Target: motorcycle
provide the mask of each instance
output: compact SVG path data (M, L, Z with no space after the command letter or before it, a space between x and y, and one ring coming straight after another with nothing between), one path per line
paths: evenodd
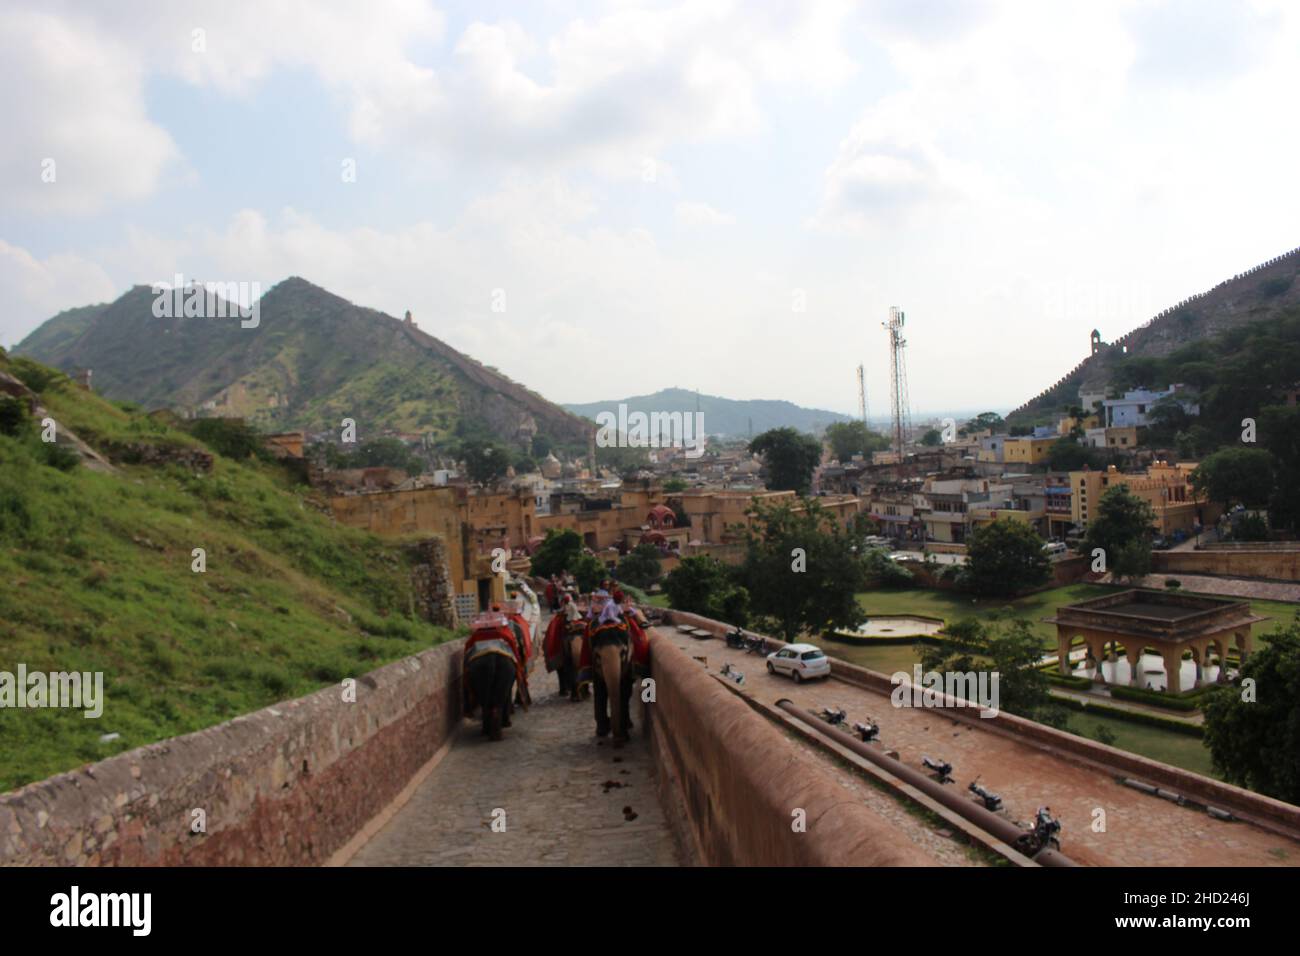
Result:
M728 647L736 649L747 649L748 639L741 628L736 628L728 633L724 636Z
M847 713L841 708L823 708L821 713L820 718L832 726L840 726L847 720Z
M869 720L865 724L861 722L855 722L852 726L853 731L858 735L863 742L870 742L877 739L879 735L879 726Z
M994 812L1001 810L1003 805L1001 796L980 785L977 778L968 785L968 790L976 794L983 802L985 809Z
M952 765L945 761L932 759L924 754L922 758L923 765L932 771L936 776L940 783L947 783L952 781Z
M757 653L762 656L766 656L768 652L767 644L765 639L761 637L745 637L745 648L747 653Z

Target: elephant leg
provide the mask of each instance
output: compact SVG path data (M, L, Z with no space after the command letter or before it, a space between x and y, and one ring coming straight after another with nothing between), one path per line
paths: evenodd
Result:
M593 676L593 691L594 709L597 732L597 736L604 737L610 733L610 719L607 712L608 700L607 689L601 674L597 671Z
M625 732L632 730L631 707L631 698L634 682L632 673L629 666L625 671L620 687L622 700L623 724Z
M497 695L497 699L501 701L502 727L508 727L512 725L511 716L513 709L513 693L515 689L516 677L515 669L512 663L504 658L501 658L498 663L497 680L494 690Z

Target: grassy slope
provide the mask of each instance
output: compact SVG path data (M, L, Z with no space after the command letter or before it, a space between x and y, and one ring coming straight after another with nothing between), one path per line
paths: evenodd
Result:
M35 439L0 436L0 660L0 670L13 672L21 661L31 670L103 671L106 701L102 718L88 721L79 711L0 709L0 791L139 745L201 728L366 671L448 638L450 633L410 617L407 558L393 543L332 524L309 496L274 465L217 459L212 475L197 477L180 467L123 467L119 476L97 474L81 467L67 473L41 463ZM195 443L190 436L66 386L49 388L44 398L56 420L94 444L105 439L183 445ZM206 548L207 573L191 571L191 550ZM121 733L117 741L99 743L101 734Z

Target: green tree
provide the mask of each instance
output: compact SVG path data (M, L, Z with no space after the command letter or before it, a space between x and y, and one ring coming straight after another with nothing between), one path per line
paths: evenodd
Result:
M195 421L190 428L191 434L205 444L213 451L225 457L237 460L244 460L251 456L262 457L266 454L260 433L240 419L214 418L202 418Z
M1263 506L1268 502L1273 490L1275 459L1271 452L1264 449L1237 447L1225 447L1206 457L1192 474L1191 481L1198 494L1223 505L1226 511L1235 501L1250 507Z
M1300 500L1294 490L1300 486L1300 406L1268 406L1261 410L1258 424L1261 443L1274 456L1275 464L1273 491L1268 507L1270 524L1275 528L1300 529Z
M802 495L808 492L813 472L821 460L822 446L817 440L790 427L768 430L756 437L749 445L750 452L762 455L767 473L767 487L772 490L792 490Z
M1068 717L1064 709L1052 700L1046 673L1037 667L1044 648L1025 620L1014 620L1004 628L995 628L972 618L960 621L948 628L946 639L940 645L919 645L922 670L927 671L962 673L986 671L998 676L998 706L1000 710L1055 727L1063 727Z
M687 489L687 484L683 479L675 477L671 477L663 482L663 491L666 493L679 493Z
M993 412L983 412L967 422L963 430L967 432L974 432L988 429L996 434L1005 424L1003 417Z
M1043 540L1028 524L1009 518L1002 518L972 532L967 542L966 583L976 593L986 595L1010 595L1044 583L1050 578L1050 563L1043 551Z
M856 625L862 616L855 597L864 588L866 577L864 564L854 548L862 533L856 528L847 531L833 515L813 499L796 508L784 503L772 506L757 504L748 511L753 520L747 531L747 554L738 574L746 586L754 612L771 622L771 627L787 641L795 641L801 633L819 634L835 627Z
M1205 741L1216 769L1229 782L1290 803L1300 803L1300 697L1300 621L1294 621L1284 629L1273 632L1241 666L1240 679L1254 681L1252 699L1244 700L1242 686L1226 686L1213 691L1203 705Z
M1134 496L1124 484L1118 484L1108 489L1101 497L1097 507L1097 515L1089 522L1086 534L1081 544L1081 553L1090 556L1097 547L1104 551L1107 569L1121 577L1134 577L1148 572L1150 567L1151 533L1155 517L1151 506L1144 500Z
M467 475L473 483L483 486L493 485L504 476L510 464L511 458L509 451L505 448L492 442L474 438L463 442L460 449L460 456L465 463Z
M726 566L708 554L685 557L664 579L664 587L673 608L701 615L742 627L748 623L748 596L746 589L733 581Z
M847 462L855 455L870 456L871 452L887 448L890 442L885 436L872 431L861 421L834 422L825 429L825 439L835 458L842 462Z
M941 444L942 440L942 436L939 430L932 428L925 432L921 439L921 444L926 447L935 447Z
M584 593L591 592L597 589L601 581L608 577L609 572L605 564L593 555L583 551L572 562L568 569L573 575L579 591Z
M582 537L572 529L557 530L552 528L532 556L531 561L531 573L536 576L546 578L567 571L572 572L579 556L583 553L584 547Z
M644 543L639 545L622 559L617 568L617 578L639 588L647 588L660 578L661 572L660 553L654 545Z
M1097 463L1099 457L1092 448L1084 445L1069 437L1062 437L1053 443L1049 451L1049 468L1053 471L1073 471L1082 470L1085 466L1094 467Z

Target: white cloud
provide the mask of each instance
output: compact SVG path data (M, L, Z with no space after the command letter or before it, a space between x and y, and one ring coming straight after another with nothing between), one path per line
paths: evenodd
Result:
M126 287L115 284L103 267L78 255L66 253L38 259L25 249L0 240L0 288L4 288L6 307L0 313L0 344L10 348L46 319L65 309L108 301L118 296Z
M80 214L94 212L109 204L146 197L177 158L177 149L170 135L146 116L142 100L143 73L133 52L81 16L57 17L41 12L12 8L0 12L0 63L4 64L6 94L0 106L0 123L6 142L0 154L0 203L35 213Z
M718 226L732 224L735 220L733 216L719 211L707 203L690 201L680 201L675 204L674 211L675 218L678 223L685 226L694 228Z

